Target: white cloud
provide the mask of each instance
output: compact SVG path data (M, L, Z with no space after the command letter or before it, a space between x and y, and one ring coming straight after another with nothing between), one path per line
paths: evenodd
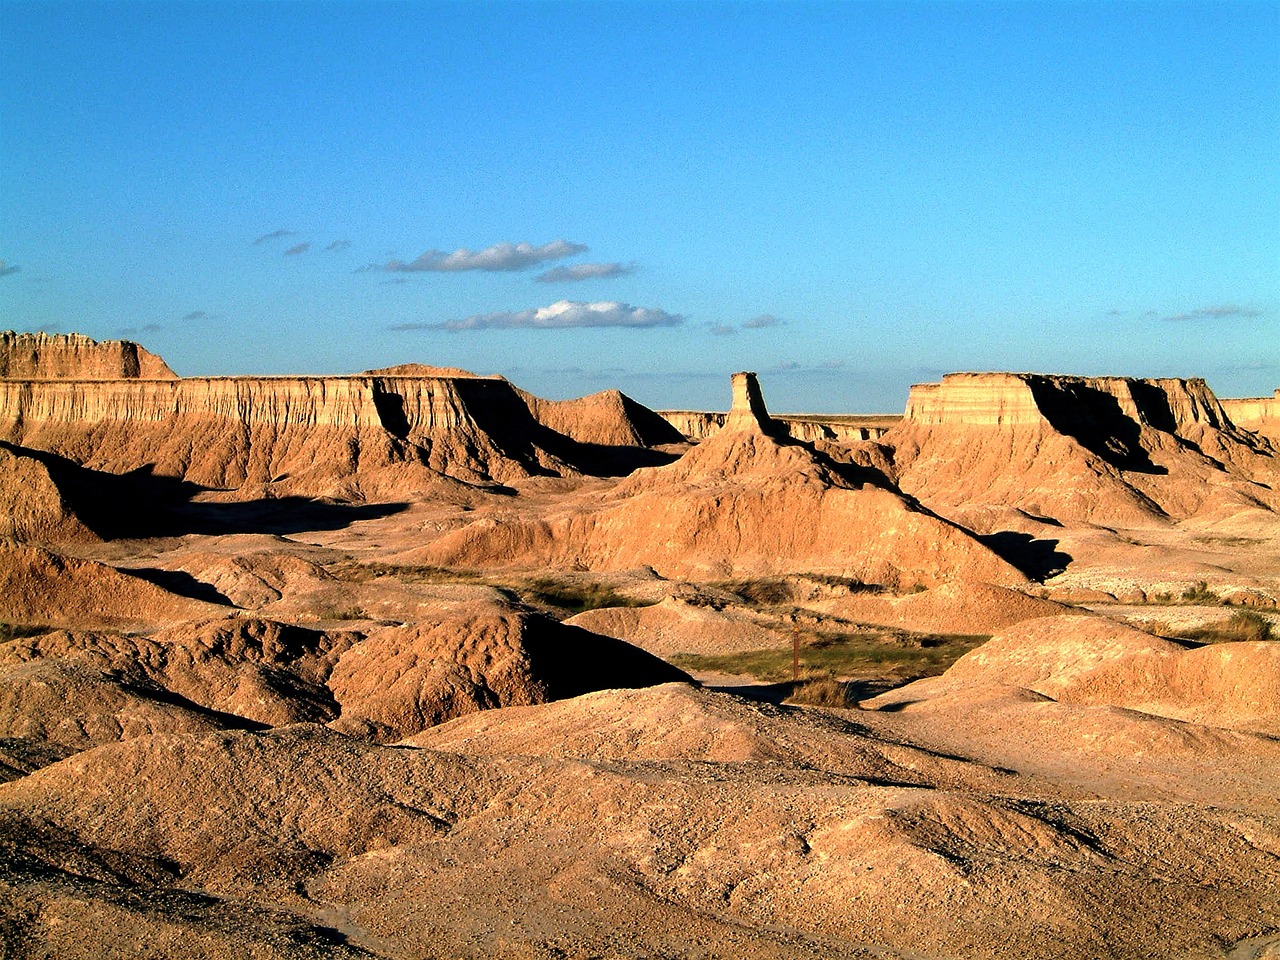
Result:
M558 267L538 275L535 280L546 283L563 282L571 282L620 276L632 273L635 266L615 262L613 263L584 263Z
M637 307L613 301L592 302L561 301L547 306L523 311L491 313L437 323L410 323L394 325L389 329L398 331L426 329L456 331L466 331L490 329L557 329L603 327L645 328L680 325L684 322L684 317L658 309Z
M455 272L475 270L484 271L513 271L525 269L540 263L585 252L588 248L584 245L557 239L540 247L526 243L500 243L476 252L461 248L449 254L438 250L430 250L409 263L393 259L379 268L393 272Z

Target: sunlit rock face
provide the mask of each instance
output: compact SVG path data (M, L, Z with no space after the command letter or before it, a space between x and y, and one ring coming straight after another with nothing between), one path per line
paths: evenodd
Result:
M912 386L903 422L883 437L900 487L935 509L985 530L1009 517L986 518L983 512L1012 510L1060 522L1142 525L1256 507L1275 509L1274 485L1280 461L1267 439L1236 426L1224 406L1201 379L1094 378L1018 373L961 373L948 375L939 383Z
M98 342L79 334L18 333L4 330L0 335L0 379L44 380L49 379L173 379L176 375L163 360L132 341L123 340Z

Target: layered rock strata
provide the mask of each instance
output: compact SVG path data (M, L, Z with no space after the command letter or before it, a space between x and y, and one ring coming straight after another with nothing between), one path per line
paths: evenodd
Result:
M892 476L902 489L931 506L984 531L1009 520L1010 511L1055 521L1135 526L1253 508L1274 510L1280 503L1273 488L1280 473L1280 460L1268 440L1236 426L1203 380L1066 377L1031 374L948 374L941 383L913 385L903 422L879 441Z
M0 379L36 380L69 378L106 380L123 379L174 379L176 375L161 358L149 352L135 342L122 340L98 342L79 334L18 333L4 330L0 335Z
M790 438L806 442L829 441L843 443L878 439L901 421L900 415L850 415L782 414L771 415L774 422L780 424ZM664 410L657 413L687 439L695 441L705 439L722 429L729 415L721 412Z
M899 494L880 472L835 463L809 447L776 435L753 378L741 374L735 384L735 407L723 429L669 466L637 471L604 496L574 502L560 513L539 519L483 517L411 555L414 562L477 567L522 565L614 570L649 566L664 576L711 578L803 571L829 573L901 587L962 577L1005 584L1024 583L1024 576L967 532Z
M275 484L285 490L313 495L378 495L413 478L400 469L390 477L379 477L390 467L421 467L418 479L426 483L434 473L466 482L508 482L541 473L574 472L561 455L572 457L574 442L541 426L509 384L500 379L352 376L338 377L187 378L175 380L57 381L0 381L0 440L55 453L90 468L119 474L147 466L156 474L223 489Z
M1221 403L1223 408L1238 426L1259 433L1274 441L1280 440L1280 389L1277 389L1272 397L1242 398L1232 399L1222 398Z

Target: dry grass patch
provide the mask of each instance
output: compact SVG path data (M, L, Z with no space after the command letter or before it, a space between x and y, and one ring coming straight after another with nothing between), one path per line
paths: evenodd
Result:
M959 658L990 638L984 635L917 634L904 631L859 631L840 633L802 631L799 661L802 675L817 678L906 680L941 674ZM717 655L679 654L670 658L672 663L687 671L701 671L754 676L761 681L774 683L792 680L793 646L785 641L775 648Z

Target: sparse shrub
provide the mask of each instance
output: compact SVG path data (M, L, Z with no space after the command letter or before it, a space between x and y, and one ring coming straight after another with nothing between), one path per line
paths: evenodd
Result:
M314 609L314 614L320 621L351 621L373 619L365 610L354 607L321 606Z
M1238 610L1233 612L1220 629L1225 636L1233 640L1242 641L1267 641L1273 638L1273 628L1271 622L1257 612L1250 610Z
M850 695L850 685L829 676L805 677L794 684L787 702L798 704L837 708L846 708L852 705L852 699Z
M620 595L607 585L596 583L578 584L543 578L531 582L528 586L527 599L534 604L557 608L574 614L605 607L630 607L651 605L653 601L640 601Z
M779 605L793 602L794 592L790 584L781 579L762 579L725 585L746 602L761 605Z
M1180 600L1184 603L1200 605L1220 605L1222 601L1221 597L1215 592L1208 589L1205 581L1198 581L1183 592Z
M1275 635L1273 626L1267 618L1252 610L1235 610L1225 621L1183 631L1177 636L1164 635L1172 639L1180 638L1202 643L1233 642L1255 642L1272 640Z

